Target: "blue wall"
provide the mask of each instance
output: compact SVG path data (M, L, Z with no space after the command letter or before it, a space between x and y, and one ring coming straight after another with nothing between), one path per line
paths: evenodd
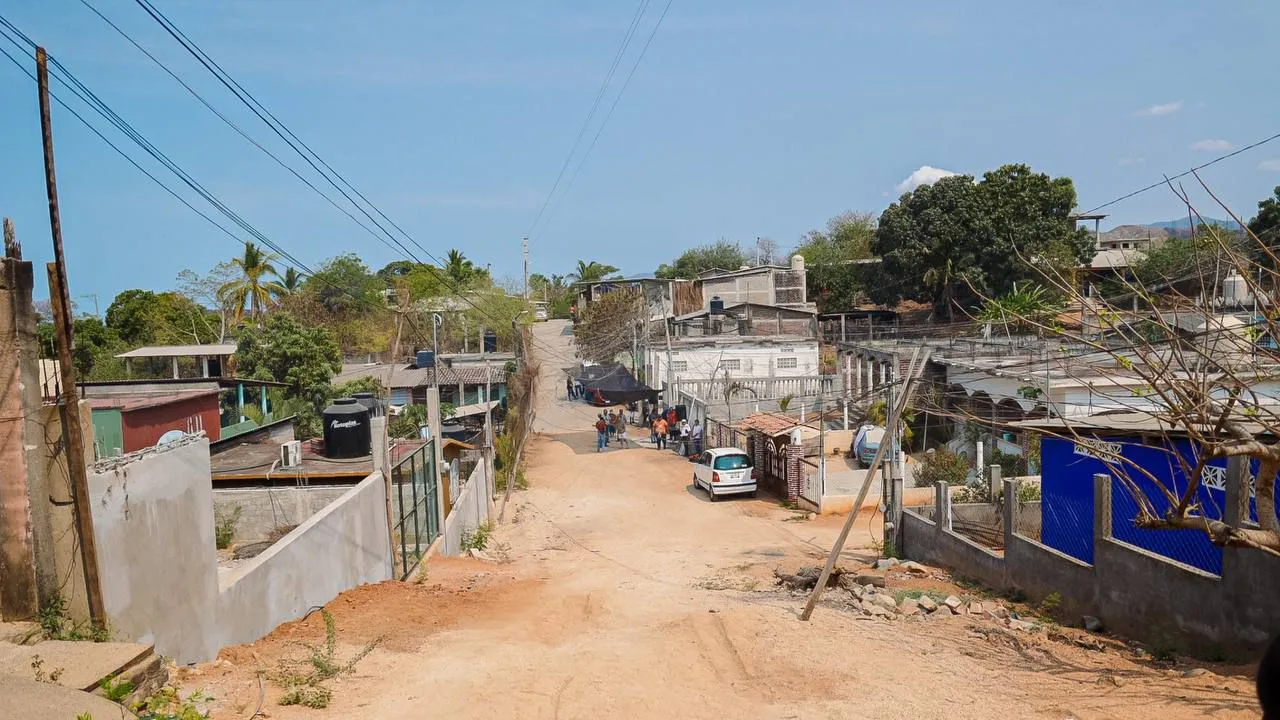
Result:
M1117 539L1212 573L1222 574L1222 550L1210 542L1204 533L1191 530L1147 530L1134 527L1138 504L1125 484L1114 478L1124 471L1161 514L1172 506L1144 471L1156 477L1176 494L1181 494L1188 484L1175 453L1181 453L1193 467L1195 454L1189 443L1179 441L1162 447L1144 445L1141 439L1102 435L1097 441L1119 444L1124 463L1108 463L1080 452L1075 441L1045 437L1041 440L1042 470L1042 543L1086 562L1093 563L1093 474L1102 473L1112 476L1112 535ZM1198 498L1205 516L1222 519L1226 492L1200 483ZM1219 459L1207 464L1225 474L1226 459ZM1255 462L1250 469L1256 474ZM1251 504L1251 515L1257 516Z

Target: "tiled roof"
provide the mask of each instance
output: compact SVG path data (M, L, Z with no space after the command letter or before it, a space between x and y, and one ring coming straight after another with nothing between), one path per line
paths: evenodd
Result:
M784 415L769 413L754 413L743 419L737 424L739 428L748 429L753 429L771 436L776 436L784 433L797 426L797 422L793 419Z

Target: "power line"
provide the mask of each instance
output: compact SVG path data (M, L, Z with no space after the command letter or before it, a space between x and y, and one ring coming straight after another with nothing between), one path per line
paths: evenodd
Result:
M568 153L561 165L553 184L529 228L526 232L526 236L531 235L541 219L573 158L610 84L618 66L638 28L641 19L651 0L641 0L620 45L600 86L589 110L581 125Z
M420 260L345 190L338 183L340 182L411 243L439 265L445 264L393 221L361 192L294 133L255 97L240 84L170 20L147 0L136 0L137 4L189 53L194 57L278 136L298 154L399 247L406 258L421 265L457 297L482 315L500 323L512 322L513 318L497 318L471 300L461 288L437 268ZM542 348L553 356L559 354L548 348ZM319 166L323 166L328 172L322 171Z
M1089 215L1097 211L1144 193L1173 181L1187 176L1225 160L1261 146L1280 138L1280 132L1257 141L1220 156L1200 165L1196 166L1176 175L1166 178L1102 204L1080 214Z
M576 167L559 199L543 227L543 233L550 223L569 192L582 168L586 163L591 153L613 114L620 100L625 92L656 35L674 0L668 0L645 42L622 85L591 141Z

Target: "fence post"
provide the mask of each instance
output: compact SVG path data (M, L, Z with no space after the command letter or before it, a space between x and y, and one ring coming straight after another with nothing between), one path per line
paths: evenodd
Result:
M996 463L989 466L989 473L988 477L990 501L992 504L996 503L1002 486L1002 467Z
M1004 528L1004 545L1006 549L1011 545L1013 536L1016 532L1019 510L1017 492L1018 480L1012 478L1003 480L1004 500L1003 512Z
M1111 537L1112 533L1112 497L1112 484L1110 475L1101 473L1093 475L1094 489L1094 512L1093 535L1096 556L1096 549L1099 543Z
M1241 523L1249 519L1249 458L1240 456L1233 456L1228 458L1226 471L1225 492L1224 522L1231 527L1239 527Z
M951 504L949 486L945 481L937 481L935 484L935 509L934 516L936 532L940 533L945 530L951 530Z

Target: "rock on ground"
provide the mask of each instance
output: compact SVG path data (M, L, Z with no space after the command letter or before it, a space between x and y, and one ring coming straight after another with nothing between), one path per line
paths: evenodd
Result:
M939 606L937 602L927 595L923 595L917 601L917 603L921 609L928 613L932 613L938 610Z

